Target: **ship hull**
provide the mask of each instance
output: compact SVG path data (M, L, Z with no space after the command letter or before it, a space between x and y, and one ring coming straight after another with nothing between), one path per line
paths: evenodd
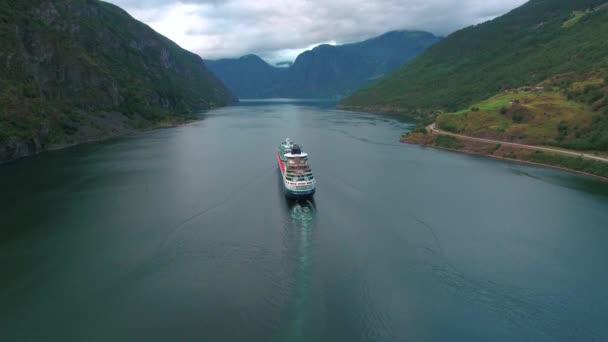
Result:
M292 199L305 199L313 197L315 193L315 189L314 188L310 190L302 191L293 191L288 189L284 187L285 195L287 198Z

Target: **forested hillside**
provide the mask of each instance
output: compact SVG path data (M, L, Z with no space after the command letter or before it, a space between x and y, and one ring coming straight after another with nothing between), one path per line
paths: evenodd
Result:
M34 154L44 149L98 139L123 133L132 130L182 120L196 111L232 103L233 97L220 81L208 71L200 57L183 49L115 6L98 0L34 0L22 1L0 0L0 162Z
M557 75L565 73L587 74L608 67L608 12L604 0L533 0L507 14L491 21L455 32L442 41L430 48L418 58L385 78L359 91L341 103L344 108L412 114L425 114L434 110L457 111L507 89L528 85L535 85Z

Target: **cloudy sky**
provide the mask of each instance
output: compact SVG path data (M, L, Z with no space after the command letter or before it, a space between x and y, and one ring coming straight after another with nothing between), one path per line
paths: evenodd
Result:
M424 30L439 35L446 35L458 29L494 18L526 2L526 0L105 0L120 6L132 15L185 48L197 53L206 59L233 57L254 53L272 63L284 60L293 60L300 52L322 43L339 44L363 40L391 30L406 29Z

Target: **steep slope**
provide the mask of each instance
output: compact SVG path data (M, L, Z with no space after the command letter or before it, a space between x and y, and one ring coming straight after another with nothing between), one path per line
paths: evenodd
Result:
M239 59L212 61L207 61L209 68L233 90L238 97L245 98L281 97L306 98L321 98L344 97L364 85L387 74L413 58L441 39L427 32L411 31L394 31L362 42L337 46L322 45L300 54L289 68L277 68L269 65L256 56L246 56Z
M135 129L150 127L163 122L181 121L195 111L228 104L234 100L231 94L206 68L200 57L183 49L138 21L116 6L96 0L38 0L20 1L0 0L0 131L0 162L34 154L44 149L103 138Z
M561 73L588 73L608 67L608 12L603 5L607 0L533 0L497 19L456 32L429 49L418 58L387 77L359 91L341 103L343 108L403 113L427 113L433 110L456 111L506 89L536 84Z
M338 46L322 45L299 55L291 69L289 80L291 84L287 89L298 97L343 97L374 80L384 76L418 55L440 39L428 32L410 31L393 31L362 42Z
M236 96L243 98L262 98L275 97L288 70L285 68L273 67L256 55L247 55L237 59L204 60L208 67L214 74L218 75Z

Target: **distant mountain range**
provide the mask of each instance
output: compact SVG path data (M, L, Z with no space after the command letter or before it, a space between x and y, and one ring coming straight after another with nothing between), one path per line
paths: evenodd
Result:
M283 62L277 67L270 65L256 55L249 55L236 59L207 60L205 64L240 98L265 98L278 97L301 98L340 98L348 95L372 81L384 76L420 54L441 39L430 33L418 31L392 31L371 39L356 43L336 46L328 45L321 45L299 55L293 64Z
M170 124L184 120L197 111L232 103L234 98L228 89L212 74L208 71L200 57L183 49L114 5L96 0L32 0L24 1L0 0L0 162L34 154L46 149L109 137L137 129Z

